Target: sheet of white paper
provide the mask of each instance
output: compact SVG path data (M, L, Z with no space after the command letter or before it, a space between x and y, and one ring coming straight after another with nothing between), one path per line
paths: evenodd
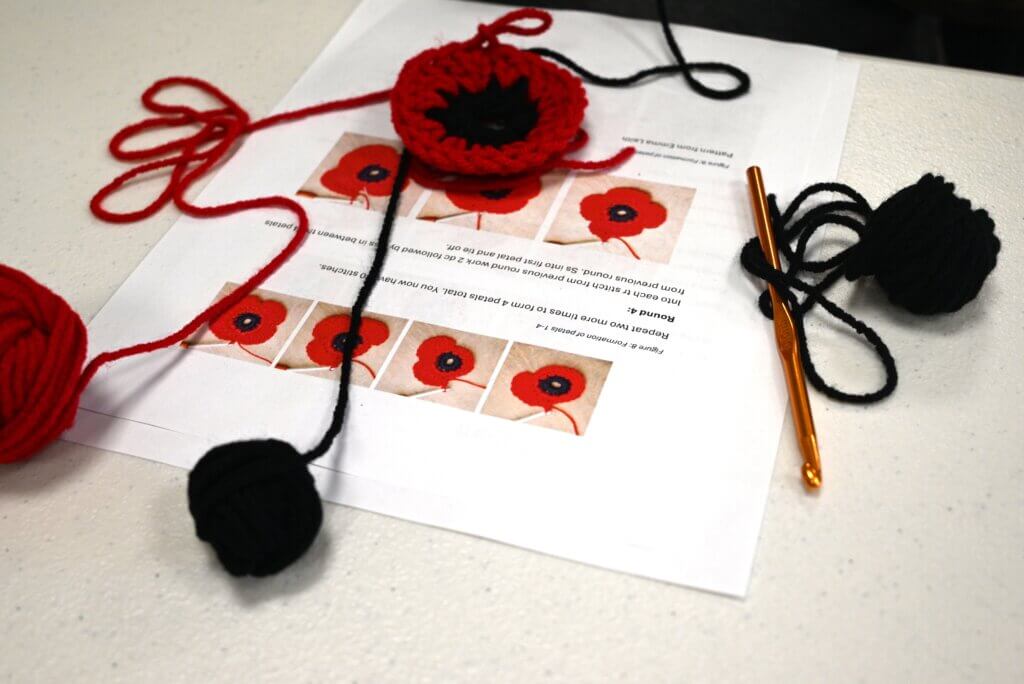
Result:
M802 184L815 158L836 167L853 78L838 73L832 52L679 28L689 54L728 59L749 68L756 87L747 98L727 104L702 101L672 79L621 92L591 88L587 124L595 142L580 155L599 157L631 138L645 153L608 177L561 179L510 222L486 213L481 232L454 222L414 220L444 197L420 195L403 208L388 269L369 307L389 326L389 340L377 350L375 390L355 386L348 427L338 447L314 469L326 498L493 538L586 562L732 594L745 592L785 403L768 329L751 304L753 289L737 268L735 255L751 230L741 172L749 162L760 162L784 195ZM306 446L323 430L336 389L331 379L271 369L236 348L190 349L124 362L96 379L71 439L190 467L211 443L243 437L278 436ZM288 232L254 214L202 224L182 219L89 326L94 348L113 347L159 333L193 313L279 248ZM441 1L398 4L384 34L342 31L281 104L281 110L378 87L391 81L404 56L445 39L462 38L502 9ZM284 301L290 315L264 352L282 358L302 355L312 321L326 313L310 302L349 303L359 281L342 273L364 267L381 216L336 199L303 199L317 228L333 235L313 236L299 255L263 288L262 297ZM394 140L385 107L375 107L260 133L230 161L202 196L203 203L300 189L336 145L358 135ZM643 187L669 208L665 240L634 239L642 261L600 242L573 247L544 241L568 224L581 194L599 194L622 184ZM559 12L554 30L539 43L568 53L600 73L665 60L655 24ZM444 328L478 354L480 390L467 384L420 400L401 395L430 387L415 384L413 343ZM555 410L525 423L515 419L534 410L509 391L511 373L557 362L583 371L589 387L581 398L561 405L583 427L572 435L569 418ZM336 74L371 49L375 57L360 74L339 85ZM437 293L401 285L401 281L437 287ZM490 231L492 219L514 234ZM821 117L828 103L838 122ZM527 275L527 270L565 279Z

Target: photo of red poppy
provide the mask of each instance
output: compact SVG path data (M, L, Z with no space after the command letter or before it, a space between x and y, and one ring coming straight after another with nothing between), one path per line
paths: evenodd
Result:
M288 315L284 305L277 301L263 299L251 293L215 320L210 326L211 332L218 338L225 341L240 344L258 344L268 341L276 332L278 327Z
M333 369L341 364L344 356L343 352L352 321L348 314L336 314L324 318L314 325L312 332L312 338L306 346L306 353L310 360L318 366ZM361 322L357 340L353 352L353 361L359 364L369 372L372 378L376 376L373 369L356 359L374 347L387 341L390 335L388 325L382 321L371 317L364 317Z
M370 196L385 197L391 194L399 161L399 154L395 148L384 144L368 144L354 149L343 155L334 167L324 172L320 178L320 183L329 190L339 195L349 198L351 202L362 198L370 208ZM408 186L407 178L402 189Z
M481 384L462 379L463 376L472 372L475 366L475 356L471 350L458 344L452 336L438 335L424 340L418 347L416 351L417 360L412 369L414 377L425 385L447 389L451 382L458 381L467 383L477 387L484 388Z
M528 424L581 437L587 431L610 370L612 362L544 347L514 342L508 350L502 365L491 385L492 389L481 407L481 413L511 421L518 424Z
M586 388L586 377L576 369L559 365L549 365L532 372L524 371L514 376L511 383L511 391L521 401L529 405L543 408L546 412L554 409L556 404L572 401L581 396Z
M539 176L489 179L485 181L450 175L444 176L421 165L418 169L414 166L412 176L415 183L431 190L424 202L417 206L416 218L435 223L532 239L538 234L567 177L565 171L553 171Z
M394 346L407 324L407 320L376 312L368 311L363 314L358 335L353 337L352 328L353 320L350 308L324 301L316 301L299 322L296 331L275 363L275 368L285 373L311 378L339 380L347 344L353 344L351 385L372 387L389 359Z
M181 347L234 357L249 357L269 365L283 339L278 333L289 319L301 315L302 301L290 296L257 290L260 294L250 293L210 323L208 328L180 343ZM237 284L227 283L215 299L220 299L237 289ZM250 346L261 346L259 352L252 350Z
M384 211L391 194L400 156L401 143L397 140L346 131L336 141L296 191L298 196L315 200L326 200L336 203L346 202L369 210ZM403 184L399 202L398 215L406 215L422 196L424 189L416 182L416 175L411 173Z
M402 334L393 354L382 371L380 381L374 386L379 390L403 397L469 411L475 411L483 396L507 346L507 340L491 337L415 320Z
M640 260L666 264L671 262L697 191L692 187L598 174L569 176L568 187L542 239L547 243L568 247L594 250Z
M640 259L639 255L623 238L640 234L645 230L659 227L667 220L667 211L663 205L653 200L651 194L646 190L630 187L615 187L603 193L590 194L583 198L579 205L580 214L589 222L589 230L603 242L613 239L621 241L635 258Z
M455 206L468 212L476 212L476 230L482 229L483 214L509 214L522 210L529 202L540 194L542 187L540 177L533 177L512 186L491 188L486 190L466 191L447 190L445 194L450 202Z

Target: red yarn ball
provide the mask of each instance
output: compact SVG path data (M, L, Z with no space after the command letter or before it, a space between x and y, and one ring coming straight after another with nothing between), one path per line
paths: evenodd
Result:
M56 438L73 423L81 392L80 383L87 345L86 329L81 319L63 299L22 272L0 264L0 464L29 458Z
M472 176L510 176L545 168L571 148L579 133L587 101L581 80L566 70L530 52L497 42L497 34L535 35L550 27L551 15L539 10L516 10L490 25L481 26L477 37L464 42L455 42L425 51L405 62L391 93L392 122L403 143L418 160L439 171ZM472 128L489 129L494 138L487 143L452 130ZM540 20L540 25L532 29L515 24L521 19Z

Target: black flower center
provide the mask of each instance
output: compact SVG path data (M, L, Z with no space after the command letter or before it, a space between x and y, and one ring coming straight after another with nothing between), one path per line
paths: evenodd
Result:
M435 366L438 371L445 372L453 372L459 370L463 365L463 359L459 356L451 352L445 352L437 356L435 362Z
M261 316L255 313L247 312L238 314L233 320L233 324L236 329L242 332L249 332L254 330L260 326L262 322Z
M628 222L636 218L639 213L632 207L625 204L617 204L610 207L607 212L610 220L614 222Z
M386 180L391 174L390 170L378 164L369 164L361 169L357 174L357 178L361 181L368 183L374 183Z
M345 349L345 345L348 339L348 331L339 333L333 337L331 344L332 348L340 353L344 353ZM364 343L362 337L357 335L355 338L355 344L353 345L353 349Z
M486 198L492 200L500 200L505 198L511 194L513 188L500 188L496 189L493 189L481 191L481 195Z
M571 381L563 376L557 375L551 375L541 379L538 383L538 387L542 392L551 396L561 396L571 391L572 387Z
M427 110L426 116L442 124L448 137L456 137L464 139L470 147L475 145L500 147L509 143L524 140L534 128L539 116L536 103L529 97L529 82L525 75L508 86L502 86L493 74L486 87L481 92L469 92L460 87L459 92L454 94L441 90L437 91L447 102L447 107L437 107Z

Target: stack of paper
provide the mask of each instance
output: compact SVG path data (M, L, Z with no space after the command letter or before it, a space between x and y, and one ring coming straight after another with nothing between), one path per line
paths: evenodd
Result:
M370 301L356 360L352 403L343 437L313 469L324 498L619 570L734 595L746 592L786 403L770 330L754 304L756 288L738 267L738 250L754 232L742 173L749 164L761 164L771 189L784 197L836 173L857 73L831 51L676 26L677 37L691 60L732 62L751 74L751 93L732 102L701 99L675 76L624 89L588 87L587 129L592 141L575 156L601 159L630 144L639 150L630 162L606 175L548 173L533 187L504 196L474 197L408 185L384 277ZM93 382L69 439L190 468L211 445L242 438L277 437L308 449L325 430L337 391L338 341L379 231L386 194L376 192L365 169L389 170L399 146L386 104L261 131L245 143L196 201L200 205L280 193L300 197L316 230L296 256L227 321L204 330L188 347L116 363ZM179 220L89 326L94 352L162 336L251 274L289 239L292 219L283 214L251 212L213 221ZM442 0L365 2L277 108L281 111L389 87L406 58L445 41L465 39L508 8ZM549 33L515 43L561 51L597 73L615 75L671 61L656 23L558 11Z

